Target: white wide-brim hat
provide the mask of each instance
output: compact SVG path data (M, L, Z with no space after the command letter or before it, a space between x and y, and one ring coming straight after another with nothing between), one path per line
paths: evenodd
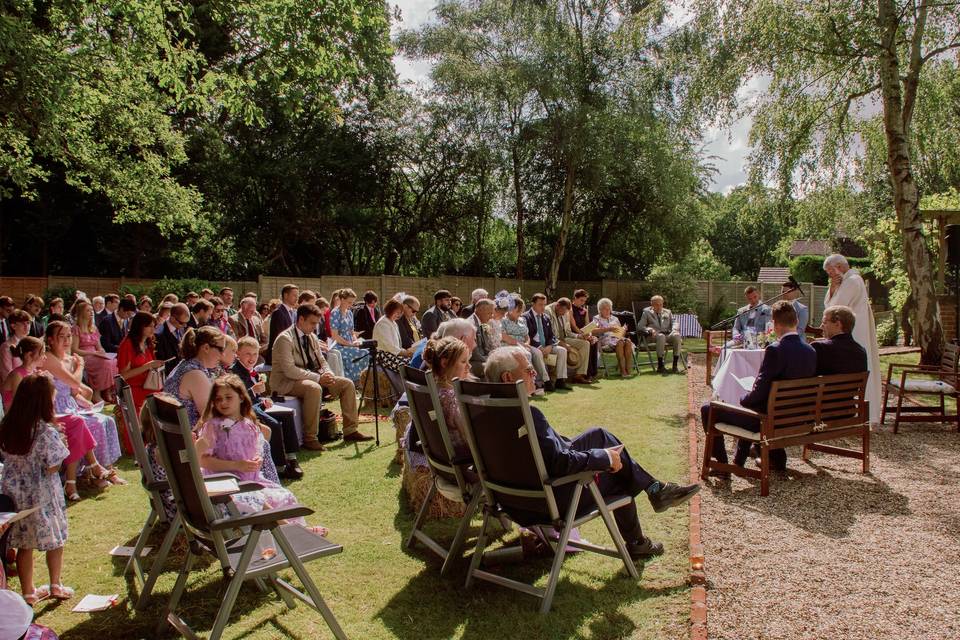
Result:
M20 594L9 590L0 590L0 640L17 640L25 634L33 620L33 610L24 600Z

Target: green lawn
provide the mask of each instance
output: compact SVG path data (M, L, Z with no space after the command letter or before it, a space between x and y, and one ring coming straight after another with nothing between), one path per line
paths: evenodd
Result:
M317 511L311 521L329 526L332 539L345 545L342 555L308 564L330 606L350 638L416 638L420 640L511 636L521 638L685 638L689 601L687 583L687 510L683 508L655 516L645 498L638 500L646 533L667 545L667 554L645 566L639 583L630 580L618 560L584 553L567 559L550 615L540 616L535 598L481 583L468 592L462 588L465 561L447 579L438 577L439 561L420 546L411 552L401 548L413 518L401 490L400 468L390 463L395 451L390 423L380 428L384 440L381 448L342 445L320 455L301 455L306 478L289 486L301 501ZM132 484L91 496L69 507L70 539L66 549L65 580L79 595L121 593L121 605L109 611L89 615L70 613L70 603L45 602L37 607L38 620L56 630L62 638L151 637L162 605L175 579L179 557L171 559L147 611L133 615L127 598L128 580L121 575L122 565L107 554L115 544L132 544L146 514L147 502L132 464L124 465L124 475ZM632 379L611 378L591 387L556 393L536 402L558 430L570 435L592 425L608 426L623 439L636 458L657 477L668 481L687 477L685 377L646 374ZM320 617L301 606L290 612L272 597L259 594L252 585L244 587L225 637L273 638L277 637L332 638ZM203 634L210 629L220 596L216 564L193 574L182 606L184 618ZM543 560L528 564L503 568L508 575L544 582L550 561ZM605 542L601 523L595 521L582 532L591 541ZM429 530L450 540L455 522L430 523ZM41 558L37 565L38 583L47 582ZM505 538L515 542L516 529Z

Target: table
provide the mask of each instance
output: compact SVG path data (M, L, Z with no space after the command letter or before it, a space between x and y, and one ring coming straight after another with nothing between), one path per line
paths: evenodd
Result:
M752 388L764 356L765 351L760 349L751 350L747 349L727 349L722 352L712 383L714 391L714 398L730 404L739 405L740 399Z

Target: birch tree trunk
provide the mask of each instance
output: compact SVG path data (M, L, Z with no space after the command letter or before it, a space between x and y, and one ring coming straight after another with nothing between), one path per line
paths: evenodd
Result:
M934 286L934 276L931 256L924 242L919 209L919 192L913 176L910 157L909 124L913 96L908 95L908 108L904 109L904 97L901 84L901 67L897 54L897 46L900 25L895 4L892 0L878 0L878 11L882 32L882 44L879 60L880 81L883 100L883 118L888 150L887 162L893 191L894 203L903 237L904 256L913 293L917 306L916 342L922 349L922 362L930 364L939 363L943 347L943 333L938 302ZM915 25L921 36L924 24L922 17ZM915 92L915 85L907 87Z
M566 242L572 218L572 212L576 171L574 162L568 158L564 186L564 195L560 228L554 248L550 269L547 275L545 286L545 293L549 299L555 298L559 275L559 270L564 256Z
M513 182L516 211L516 239L517 245L516 278L522 281L524 278L524 207L521 187L520 164L519 153L516 146L516 140L511 147L512 158Z

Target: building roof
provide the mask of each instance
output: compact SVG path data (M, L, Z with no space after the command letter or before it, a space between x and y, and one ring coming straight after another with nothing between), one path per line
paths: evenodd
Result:
M789 251L789 256L794 257L802 255L827 256L833 252L832 243L828 241L820 240L796 240L791 243Z
M761 282L781 284L788 281L790 274L789 268L785 267L761 267L757 280Z

